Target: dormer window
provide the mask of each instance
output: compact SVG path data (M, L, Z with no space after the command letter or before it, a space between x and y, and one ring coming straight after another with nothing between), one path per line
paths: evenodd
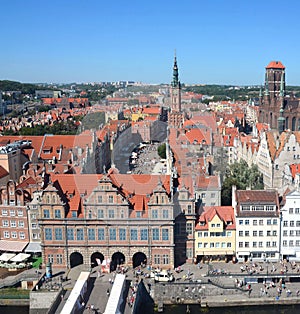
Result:
M50 154L52 151L52 147L50 146L45 146L43 149L43 153L46 154Z

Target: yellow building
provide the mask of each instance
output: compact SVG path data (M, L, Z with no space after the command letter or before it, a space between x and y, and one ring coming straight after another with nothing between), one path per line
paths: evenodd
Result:
M236 227L233 206L206 206L200 216L195 228L195 254L198 261L223 259L228 260L232 259L235 255L235 245Z

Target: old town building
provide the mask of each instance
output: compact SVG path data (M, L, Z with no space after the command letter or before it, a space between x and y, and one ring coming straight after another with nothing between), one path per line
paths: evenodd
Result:
M278 193L274 190L236 190L233 187L232 200L232 204L235 212L236 226L236 256L239 261L246 261L250 259L255 260L261 260L265 259L272 260L279 260L280 254L280 217Z

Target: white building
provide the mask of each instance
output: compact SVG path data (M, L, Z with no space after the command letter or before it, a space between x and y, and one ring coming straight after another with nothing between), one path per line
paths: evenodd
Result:
M278 193L274 190L240 190L236 191L233 187L233 194L232 201L235 212L236 224L236 256L239 261L255 260L260 261L272 261L279 260L280 256L279 252L280 248L280 225L279 204Z
M300 261L300 191L292 191L286 195L286 200L285 204L281 210L282 219L281 238L281 258L289 260Z

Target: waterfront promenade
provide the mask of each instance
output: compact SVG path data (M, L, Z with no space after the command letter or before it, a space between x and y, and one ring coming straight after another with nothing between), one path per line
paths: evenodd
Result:
M280 263L257 263L255 272L251 263L244 264L240 263L235 264L220 262L210 262L212 263L195 265L187 264L183 265L179 273L173 272L175 279L173 283L154 283L153 279L145 278L144 274L150 274L150 271L145 268L143 270L144 275L136 277L136 273L131 268L126 274L126 278L129 282L136 283L142 278L146 287L157 304L199 304L199 307L213 307L232 306L278 304L300 304L300 296L297 295L297 291L300 290L300 282L296 281L298 275L300 281L300 274L296 266L292 268L291 264L287 264L287 272L281 273L282 268ZM103 313L108 299L107 290L111 290L114 273L108 274L99 274L96 267L91 274L91 284L82 313L92 313L88 306L93 305L96 313ZM67 292L64 299L56 312L59 313L63 305L82 268L83 267L79 266L70 271L69 276L69 280L63 285ZM245 278L259 278L258 283L250 282L251 288L245 283ZM127 302L124 313L131 313L132 308ZM240 269L242 266L246 270L246 265L250 271ZM128 288L128 297L132 291Z
M253 263L237 263L212 262L198 265L185 264L181 268L179 274L172 270L175 280L171 283L154 283L153 279L145 277L145 274L150 275L150 271L146 268L142 268L143 275L136 276L137 270L133 271L130 267L126 273L128 302L132 295L132 291L129 287L130 283L137 284L142 278L148 291L153 298L156 304L160 306L171 304L199 304L199 307L216 307L231 306L279 304L300 304L300 271L297 265L264 262L253 265ZM97 267L92 270L88 293L86 294L85 305L82 309L81 313L92 313L92 311L87 307L93 305L95 313L103 313L108 299L107 290L111 291L112 285L115 273L105 274L99 275ZM86 265L79 265L68 272L65 270L53 270L54 277L55 275L63 272L68 279L62 283L65 294L61 301L56 313L61 313L63 306L76 282L81 271L86 270ZM127 301L124 312L126 314L131 313L132 308ZM25 276L37 276L34 270L30 268L27 275L24 271ZM11 281L11 276L1 280L1 283L5 285L5 281ZM249 288L247 281L250 281L251 288Z

